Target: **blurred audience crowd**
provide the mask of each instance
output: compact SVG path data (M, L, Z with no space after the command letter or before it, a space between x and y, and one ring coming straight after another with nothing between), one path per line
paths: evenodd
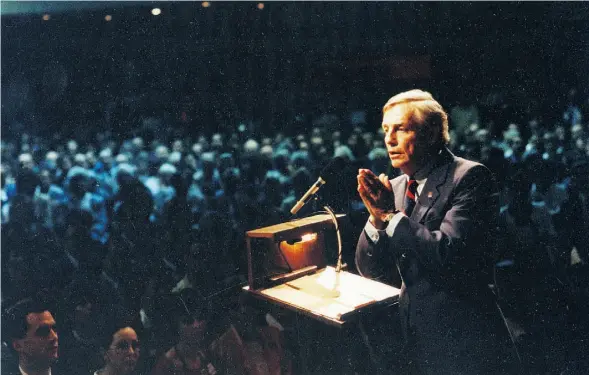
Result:
M136 131L124 134L98 128L90 139L43 137L22 132L1 139L2 292L3 310L30 296L47 296L59 329L59 359L55 372L76 374L105 373L283 374L297 371L296 350L288 323L241 302L240 295L247 278L245 231L290 220L290 209L311 185L322 166L335 156L347 158L352 173L330 191L329 204L353 218L367 214L355 193L355 172L360 166L393 175L379 124L349 123L329 114L311 120L307 126L266 136L243 124L230 131L168 129L163 119L144 118ZM581 102L577 92L570 90L565 108L553 108L553 113L529 112L512 117L501 102L479 103L459 103L449 109L453 153L483 163L493 171L501 187L501 245L497 251L496 279L493 287L524 362L539 373L575 372L587 351L589 279L589 101ZM11 350L10 337L3 336L2 371L17 363ZM133 352L133 357L118 358L121 352ZM343 251L353 254L353 243ZM365 217L356 221L360 231Z

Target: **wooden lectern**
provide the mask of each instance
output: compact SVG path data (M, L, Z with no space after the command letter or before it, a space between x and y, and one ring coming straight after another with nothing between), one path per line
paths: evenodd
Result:
M327 265L325 254L326 235L335 231L335 226L330 215L325 214L313 216L250 231L246 233L248 257L248 277L249 285L243 289L255 298L260 299L335 326L341 326L355 318L361 312L381 306L395 303L399 293L397 288L344 271L337 272L335 268ZM336 215L340 219L346 215Z

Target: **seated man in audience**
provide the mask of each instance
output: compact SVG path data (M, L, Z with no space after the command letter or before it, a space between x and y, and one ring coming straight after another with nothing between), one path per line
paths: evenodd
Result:
M56 321L46 306L40 302L27 297L6 310L2 323L2 330L9 344L18 356L18 369L14 368L14 374L29 375L51 375L51 368L58 359L58 336L56 330ZM8 373L10 369L3 368L3 373Z

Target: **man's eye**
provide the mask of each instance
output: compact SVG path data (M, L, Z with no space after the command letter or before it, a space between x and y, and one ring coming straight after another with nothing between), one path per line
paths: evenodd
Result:
M48 326L44 326L39 328L36 330L36 336L41 337L48 337L52 329L56 330L56 328L54 327Z

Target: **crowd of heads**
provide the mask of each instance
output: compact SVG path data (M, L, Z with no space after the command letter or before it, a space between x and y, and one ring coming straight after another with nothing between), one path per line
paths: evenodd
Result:
M247 278L245 231L290 220L289 210L310 186L321 167L334 157L345 157L353 172L360 166L393 177L399 172L391 168L380 124L350 124L334 116L324 116L289 134L281 133L265 135L237 125L234 132L195 131L155 132L149 126L153 119L145 118L134 135L123 137L98 128L91 139L42 138L33 134L21 134L2 140L2 306L14 306L7 314L17 321L4 341L22 356L44 356L51 362L58 336L52 327L60 322L60 362L80 372L128 373L137 368L147 370L176 343L197 346L213 332L222 332L220 321L239 311L239 293ZM571 97L570 104L550 114L531 112L513 119L503 114L504 105L484 103L451 106L447 116L436 103L421 99L412 116L417 117L431 113L424 121L440 130L441 139L455 154L485 163L493 172L501 187L502 218L507 234L517 239L521 231L532 233L526 245L534 254L526 254L507 241L497 259L513 258L529 266L530 259L547 258L547 262L558 269L560 278L570 277L571 249L578 265L588 261L586 247L581 241L582 219L589 211L589 115L587 106ZM339 212L363 212L352 175L336 188L330 202ZM28 299L41 293L52 297L51 308L27 306L25 315L15 313ZM414 105L412 97L395 96L384 106L384 111L400 104Z

